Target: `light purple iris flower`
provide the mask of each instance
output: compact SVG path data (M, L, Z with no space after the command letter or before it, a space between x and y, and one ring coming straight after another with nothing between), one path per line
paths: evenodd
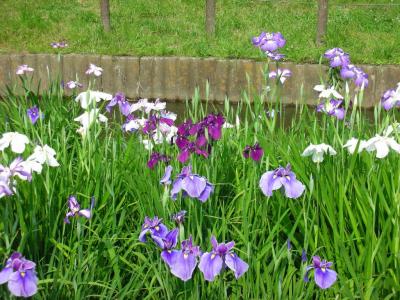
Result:
M18 75L22 75L26 73L27 72L33 72L34 70L34 69L25 64L24 65L18 66L17 71L16 69L16 74Z
M170 268L174 261L174 253L173 249L176 247L178 238L179 230L180 229L176 228L170 231L163 237L154 236L153 239L155 239L157 244L164 250L161 253L161 257Z
M252 146L247 145L243 151L243 154L244 158L247 158L251 157L254 161L259 161L262 157L264 153L263 149L260 147L258 143L257 143Z
M334 49L327 50L324 55L324 56L330 60L330 65L332 68L339 67L343 67L347 66L350 62L349 54L344 52L341 48L332 48Z
M302 249L301 259L302 263L306 263L307 261L307 253L305 249Z
M306 269L306 273L304 279L305 283L309 281L308 276L308 274L312 268L313 269L315 270L314 275L314 279L316 284L322 289L326 289L330 287L336 282L337 278L337 273L333 270L331 270L332 262L328 262L325 260L321 260L319 256L313 256L313 261L312 265L308 266Z
M259 185L263 193L268 197L272 196L273 191L279 189L284 188L286 197L295 199L301 196L305 190L305 186L301 182L296 179L296 175L292 171L289 163L286 168L280 167L273 171L269 171L263 174L260 180Z
M174 201L176 199L179 192L183 190L184 192L184 196L188 195L189 197L198 199L202 202L206 201L214 190L214 186L206 180L207 179L191 172L191 166L185 166L182 170L178 176L173 183L173 186L171 190L171 197Z
M284 47L286 41L283 36L280 32L274 33L275 32L269 33L262 32L259 36L253 37L252 42L254 46L259 48L270 58L277 61L283 58L285 56L282 54L278 53L278 49Z
M32 175L30 170L26 168L25 164L24 166L24 161L22 157L16 157L11 163L9 167L6 167L0 164L0 181L2 181L10 186L12 181L12 177L16 176L23 180L28 180L29 182L32 178Z
M290 70L286 69L281 70L279 67L277 71L273 71L269 72L269 78L278 78L280 81L283 85L287 78L291 77L292 73Z
M35 269L36 265L35 263L24 258L21 253L14 252L8 260L7 259L6 265L0 273L0 284L8 283L8 288L11 294L17 297L30 297L37 293L37 289L38 279L36 275Z
M77 81L68 81L65 85L66 87L70 89L74 89L78 87L83 87L83 85Z
M169 266L172 274L184 281L186 281L192 278L193 273L198 261L198 256L200 255L200 251L199 246L194 246L192 240L191 235L188 240L182 241L180 250L164 250L161 255L163 259Z
M28 117L29 117L32 124L35 124L40 117L40 115L39 108L37 106L33 106L33 107L28 109L27 112Z
M101 76L103 71L103 69L102 68L97 66L94 64L90 63L89 66L89 67L85 73L86 74L88 75L93 74L97 77Z
M156 216L152 219L146 216L139 235L139 241L144 242L146 242L146 238L147 234L151 234L150 235L153 240L159 247L163 248L164 245L162 239L165 238L168 233L168 230L166 226L162 223L161 224L162 219L160 219Z
M64 48L68 46L68 44L64 41L60 41L62 42L52 42L50 45L51 47L56 49L59 48Z
M341 69L340 74L343 79L351 79L354 81L355 85L360 87L362 86L367 87L369 82L368 79L368 74L365 73L362 69L351 64L350 64L346 66L345 66Z
M341 100L331 99L328 101L324 100L316 107L316 111L318 112L322 112L328 115L333 116L340 120L344 119L345 113L345 111L342 105L343 101Z
M124 116L128 116L130 113L130 105L128 101L126 99L125 94L121 92L117 92L109 103L106 107L107 112L111 112L112 108L116 105L118 104L120 111Z
M199 268L204 275L205 280L209 281L213 281L215 278L226 266L233 271L236 279L240 278L248 269L248 264L239 258L236 253L233 252L232 249L235 243L232 241L228 243L220 243L219 245L214 235L211 238L211 243L213 248L211 252L207 252L202 255L200 259Z
M160 180L160 184L168 185L171 184L171 174L173 170L173 167L169 165L165 168L165 172L163 176Z
M400 84L399 82L397 89L390 89L385 92L381 98L381 103L382 107L386 110L389 110L396 106L396 107L400 107Z
M75 196L71 195L68 200L68 204L69 210L66 215L64 219L64 223L70 224L70 222L69 218L77 216L81 216L90 219L92 215L92 210L94 206L94 196L93 198L92 196L90 209L82 209Z

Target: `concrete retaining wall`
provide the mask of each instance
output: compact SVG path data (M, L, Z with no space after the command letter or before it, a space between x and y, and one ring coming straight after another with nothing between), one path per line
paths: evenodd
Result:
M42 89L49 85L49 79L61 75L64 82L77 79L87 87L89 77L84 74L91 62L104 69L103 75L96 79L96 88L111 93L122 91L130 98L161 98L167 100L186 100L192 96L196 87L199 87L201 98L206 99L206 81L210 84L209 100L221 102L227 97L233 101L238 101L243 91L259 92L265 88L262 71L264 63L251 60L234 60L211 58L169 57L125 57L75 54L59 56L50 54L29 54L25 55L0 55L0 87L17 82L16 68L22 64L27 64L35 69L33 77L33 83L38 84L40 79ZM284 63L279 67L290 69L294 75L285 82L282 94L283 103L292 103L301 102L309 104L317 104L317 94L313 90L314 85L319 84L321 76L325 76L327 68L311 64L302 64ZM385 90L395 87L396 83L400 81L400 66L361 66L369 76L370 83L365 92L364 106L369 107L376 104Z

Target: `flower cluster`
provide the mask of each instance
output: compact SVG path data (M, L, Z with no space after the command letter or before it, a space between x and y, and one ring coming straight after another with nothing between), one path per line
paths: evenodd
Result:
M14 252L11 256L7 261L5 266L0 273L0 284L8 283L8 288L12 295L19 297L30 297L37 293L37 288L38 280L35 269L36 264L22 256L22 254L18 252Z
M181 163L185 163L189 158L192 153L203 156L207 158L211 151L211 141L215 141L220 139L222 134L222 128L225 122L225 120L223 116L219 114L210 114L201 121L196 124L189 120L178 126L176 142L175 142L180 151L178 159Z
M12 161L9 166L0 165L0 198L12 195L16 192L16 182L15 178L25 181L31 181L33 172L40 174L45 163L52 167L60 166L55 158L56 152L47 145L42 146L36 146L33 153L24 160L23 158L19 156ZM6 148L10 147L12 152L17 154L21 154L25 151L26 145L30 143L28 137L22 134L15 132L4 133L0 141L0 151L5 151Z
M278 52L279 48L283 48L286 43L286 41L283 36L280 32L274 33L275 32L270 33L262 32L260 35L252 38L252 42L255 47L257 47L263 51L267 56L268 57L273 60L278 61L284 57L284 55Z
M381 103L382 107L386 110L389 110L393 108L394 107L400 107L400 82L399 82L396 89L390 89L385 92L381 98Z
M181 173L177 175L176 179L172 182L171 197L174 201L182 190L183 192L183 196L188 196L192 198L196 198L202 202L208 201L207 200L214 191L214 186L204 177L192 173L191 166L183 167ZM161 184L170 184L171 180L172 166L168 166L165 171L165 174L160 181Z
M227 267L233 271L236 279L242 276L248 269L248 264L239 258L236 253L232 251L235 242L223 243L219 244L214 236L211 237L212 251L208 252L202 253L199 246L194 246L192 236L181 242L181 249L176 249L178 242L178 237L179 229L177 228L170 231L161 221L157 216L152 219L146 217L139 236L139 241L146 242L146 236L149 235L152 239L162 250L161 257L168 266L172 274L184 281L191 279L194 271L198 263L198 267L204 276L205 280L209 281L213 281L222 270Z
M330 60L330 67L335 68L341 68L340 73L342 79L347 80L351 79L355 84L358 87L364 88L368 86L368 75L361 68L357 67L350 63L350 58L349 54L344 52L341 48L334 48L326 51L324 55L326 58Z
M62 42L54 42L50 43L50 45L51 47L56 49L59 48L63 48L68 47L68 44L64 41L60 41Z

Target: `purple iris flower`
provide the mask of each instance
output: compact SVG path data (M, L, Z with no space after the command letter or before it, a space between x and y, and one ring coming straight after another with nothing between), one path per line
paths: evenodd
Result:
M0 284L8 283L8 288L12 295L19 297L30 297L37 293L37 287L38 279L36 275L35 269L36 265L35 263L24 258L21 253L14 252L8 260L7 259L6 265L0 273Z
M342 105L343 101L341 100L331 99L328 101L324 100L316 107L316 111L318 112L322 112L328 115L333 116L340 120L342 120L343 119L345 115L345 111Z
M199 246L194 246L191 235L189 239L182 241L180 250L164 250L161 255L163 259L169 266L172 274L184 281L186 281L192 278L193 272L196 267L198 260L198 256L200 256L200 250ZM175 238L175 244L176 242L176 236Z
M95 200L93 196L91 199L91 204L90 209L82 209L75 196L71 195L68 200L68 204L69 210L66 215L64 219L64 223L69 224L70 224L70 222L69 218L79 216L86 217L84 218L90 219L92 215L92 210L94 206L94 202Z
M291 171L291 166L289 163L286 168L280 167L273 171L269 171L263 174L260 180L259 185L263 193L268 197L272 196L272 192L279 189L284 188L286 197L295 199L301 196L305 190L305 186L301 182L296 179L296 175Z
M177 213L172 215L171 218L178 226L184 223L186 213L188 212L184 210L182 210Z
M163 250L161 253L161 257L164 261L166 263L171 267L171 266L174 261L174 254L173 250L176 246L177 244L177 240L179 232L179 228L175 228L167 233L164 237L160 237L156 236L152 238L155 239L159 242L157 242Z
M214 190L214 186L206 180L207 179L191 172L191 167L190 165L183 168L181 172L178 176L173 183L173 186L171 190L171 197L174 201L177 197L178 193L182 190L184 191L184 196L187 195L192 198L198 198L201 202L205 202L209 197Z
M40 115L39 108L37 106L33 106L33 107L28 109L27 112L28 117L29 117L32 124L35 124L40 117Z
M204 275L205 280L209 281L213 281L215 278L226 266L233 271L236 279L242 276L248 269L248 264L239 258L236 253L233 252L232 249L235 243L232 241L228 243L220 243L219 245L214 235L211 238L211 243L213 248L211 252L207 252L202 255L200 259L199 268Z
M292 245L290 239L287 239L287 249L290 251L292 249Z
M308 274L312 268L313 269L315 270L314 274L314 278L315 282L321 289L325 289L330 287L336 282L337 278L337 273L333 270L331 270L332 262L328 262L325 260L321 260L319 256L313 256L313 261L312 265L308 266L306 269L306 273L304 279L305 283L309 281L308 276Z
M365 88L366 87L368 86L368 74L365 73L362 69L355 66L351 64L348 65L343 67L340 72L341 77L346 80L347 79L351 79L354 81L355 85L361 87L363 84Z
M272 59L273 60L278 61L285 57L285 55L277 52L267 52L269 51L265 52L267 56L268 57Z
M254 161L259 161L262 157L264 153L263 149L260 147L258 143L257 143L252 146L247 145L244 150L243 153L244 158L247 158L251 157Z
M339 67L343 67L347 66L350 62L349 54L344 52L341 48L332 48L334 49L327 50L324 55L324 56L330 60L330 65L332 68Z
M146 216L139 235L139 241L144 242L146 242L146 235L149 234L153 240L159 247L163 248L164 245L162 239L165 238L168 233L168 230L166 226L162 223L161 224L162 219L160 219L156 216L152 219Z
M160 180L160 184L168 185L171 184L171 172L172 174L173 167L169 165L165 168L165 172L163 176Z
M381 98L381 103L382 107L386 110L389 110L396 106L396 107L400 107L400 85L399 83L397 90L391 89L387 90L383 95Z
M128 101L126 99L125 94L121 92L117 92L114 96L110 102L106 107L107 112L111 112L113 107L118 104L120 111L124 116L128 116L130 113L130 105Z
M170 161L170 157L166 155L161 154L157 152L153 152L150 157L149 161L147 163L148 168L153 169L156 164L161 161L162 162L168 162Z
M68 46L68 44L64 41L60 41L62 42L52 42L50 45L51 47L56 49L57 48L64 48Z

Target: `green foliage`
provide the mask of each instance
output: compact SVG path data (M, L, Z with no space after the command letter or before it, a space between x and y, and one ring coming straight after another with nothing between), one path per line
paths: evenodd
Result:
M302 105L290 109L271 102L271 98L243 93L242 101L234 108L227 99L223 109L229 123L235 124L235 115L240 115L240 128L224 129L222 139L214 145L210 158L192 157L191 162L195 172L207 177L215 186L215 192L205 204L190 198L162 201L166 192L159 182L164 170L161 165L150 171L145 165L149 155L135 134L122 134L118 118L110 119L108 126L96 127L84 140L75 130L79 127L72 119L82 113L79 104L64 96L57 80L49 91L40 97L29 88L29 82L23 80L23 96L18 96L9 88L9 94L0 104L0 132L15 131L26 134L34 143L47 144L56 150L60 168L45 167L41 175L34 174L32 182L19 182L16 196L2 198L0 202L0 260L5 261L12 251L18 250L38 264L39 292L35 299L75 299L94 298L117 299L369 299L398 299L400 295L399 240L400 161L396 153L381 160L366 152L351 155L341 147L351 137L370 138L399 117L397 112L381 112L380 108L375 109L374 120L368 120L364 112L355 106L347 123L316 115L314 110ZM201 273L196 269L193 279L185 283L172 275L160 257L160 252L155 245L139 243L138 237L144 217L159 215L171 229L170 215L182 209L189 211L184 227L186 237L190 234L203 251L211 250L210 237L213 233L221 241L236 241L235 251L251 266L242 278L235 280L231 272L225 272L212 283L205 282ZM306 187L305 195L296 200L288 199L278 192L268 199L261 192L257 183L264 172L291 162L293 170ZM311 281L307 285L303 281L306 265L300 261L303 247L307 252L309 261L314 254L335 262L333 267L338 273L338 281L329 290L321 290ZM96 197L93 219L74 218L69 226L63 223L69 194L76 194L83 208L89 207L91 195ZM329 143L338 151L337 156L326 157L323 163L316 165L308 158L301 157L302 150L310 143ZM243 147L258 140L266 152L259 165L242 157ZM196 92L194 98L187 102L185 115L201 119L212 105L201 103ZM27 118L26 109L36 104L46 116L33 127ZM160 146L163 152L175 157L179 150L167 144ZM266 118L265 109L280 108L280 117ZM4 285L0 290L1 300L11 297ZM175 159L171 162L176 172L182 167ZM294 248L289 252L285 243L289 237ZM2 163L11 159L7 151L2 154Z
M400 31L394 29L400 26L400 5L391 0L373 1L348 1L338 0L330 1L327 41L325 48L315 46L317 1L300 1L225 0L217 1L216 36L210 39L205 33L204 6L205 1L195 0L120 0L110 1L112 33L103 32L100 16L99 0L71 0L67 1L53 0L24 1L20 0L2 0L0 4L0 53L29 52L38 53L58 51L50 48L49 43L66 39L69 45L62 53L90 53L139 56L160 55L198 56L203 57L211 56L231 58L259 58L256 51L249 46L251 38L263 31L280 31L289 42L283 50L289 61L300 62L318 62L321 53L328 48L341 47L351 54L352 61L357 64L362 63L377 64L400 63L400 49L397 44L400 39Z

